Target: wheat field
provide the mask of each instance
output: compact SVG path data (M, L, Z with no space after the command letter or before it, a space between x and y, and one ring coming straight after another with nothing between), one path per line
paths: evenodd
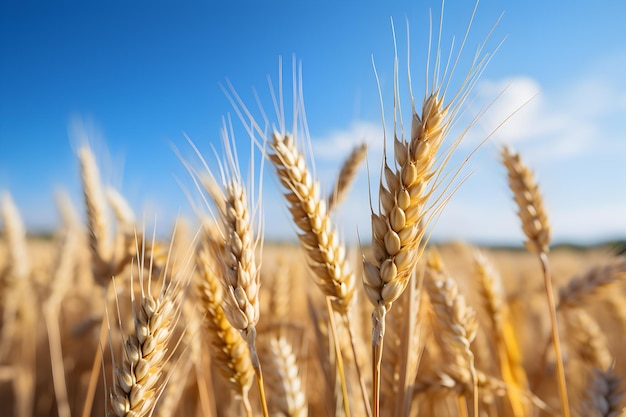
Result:
M341 238L345 224L338 224L336 213L356 176L365 174L366 146L357 146L341 168L335 184L319 184L310 151L301 81L294 67L294 99L288 115L278 93L275 121L243 102L231 84L224 89L260 158L283 192L286 218L294 230L292 244L266 241L258 167L237 157L237 140L227 122L222 129L222 152L218 158L198 152L195 161L180 159L196 188L190 190L201 202L195 219L179 218L166 239L139 223L124 196L101 180L97 156L88 145L77 150L84 198L79 208L59 194L60 228L48 238L29 235L8 190L1 196L2 234L0 241L0 408L5 416L343 416L625 416L622 379L626 372L623 356L626 330L626 258L617 246L552 247L550 218L532 170L514 150L502 147L502 179L508 182L525 240L523 248L479 247L468 242L435 243L429 239L445 206L463 180L462 168L447 166L462 139L481 114L459 135L451 133L490 57L481 46L464 75L457 67L457 53L434 48L424 92L411 92L411 122L402 122L397 66L393 94L393 135L383 138L387 151L374 169L369 165L373 192L371 207L362 208L371 215L372 241L346 246ZM452 77L460 77L458 91L448 90ZM240 168L249 163L248 175Z

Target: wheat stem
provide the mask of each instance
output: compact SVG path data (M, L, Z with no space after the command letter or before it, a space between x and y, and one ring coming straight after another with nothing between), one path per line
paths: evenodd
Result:
M349 397L347 387L347 383L345 373L345 369L338 337L336 323L334 317L334 311L331 298L327 296L326 299L326 304L330 327L332 335L334 348L336 357L337 370L339 374L340 382L342 393L345 417L350 417Z
M241 332L249 348L251 363L256 375L256 380L259 391L261 407L264 417L269 417L265 392L263 381L263 378L261 366L257 352L256 345L256 328L252 325L249 329Z
M539 255L543 272L544 280L551 323L551 330L556 360L558 386L562 412L564 417L569 417L570 413L563 360L559 335L555 300L552 286L548 259L546 253L542 251Z

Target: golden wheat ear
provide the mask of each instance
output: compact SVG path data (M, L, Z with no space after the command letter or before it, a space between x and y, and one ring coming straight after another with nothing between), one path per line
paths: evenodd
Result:
M223 308L224 302L224 288L219 275L218 256L223 256L224 248L217 240L212 237L210 229L205 228L205 233L210 234L201 238L202 242L197 252L196 261L198 274L194 284L197 295L197 303L202 316L202 324L210 343L210 355L219 373L229 388L241 401L247 415L252 413L249 401L248 394L254 379L254 371L246 343L238 329L234 328L227 318Z
M156 404L168 381L166 365L175 353L179 344L174 334L182 312L182 307L192 275L192 250L183 267L173 271L166 263L166 268L158 272L162 275L157 279L153 275L156 269L149 256L142 252L138 259L139 278L137 287L133 271L131 273L129 289L130 293L130 305L133 317L133 330L123 336L122 358L118 361L113 357L114 370L111 390L109 394L110 413L115 416L149 416L153 414ZM121 331L121 318L118 318L120 325Z
M436 328L435 335L443 354L446 365L444 372L451 377L460 388L460 400L473 393L475 402L477 399L477 375L474 362L474 354L470 345L477 335L478 325L474 309L467 304L463 295L461 295L457 283L447 272L440 256L436 251L430 250L424 280L424 288L429 298L435 314L436 322Z
M564 310L583 306L591 301L600 297L626 280L626 256L620 256L609 260L606 264L593 267L581 275L571 278L566 285L559 288L559 301L557 309Z
M367 144L363 142L363 144L356 146L344 162L336 180L333 190L329 193L327 205L328 207L328 211L333 211L347 196L350 187L355 179L358 169L367 156Z
M373 334L372 339L375 409L379 408L378 402L380 378L380 366L385 329L385 318L388 311L405 290L425 247L431 232L430 226L436 221L457 187L455 180L463 168L463 164L450 174L445 172L447 164L467 132L482 114L478 114L465 130L446 147L442 147L464 104L467 97L479 78L489 59L483 52L484 43L479 47L469 70L457 92L446 98L448 88L468 35L474 15L473 13L464 38L455 57L452 50L447 64L442 58L441 43L436 44L433 62L432 79L427 65L424 98L421 104L421 114L416 108L411 83L410 67L408 70L408 81L412 112L409 137L405 137L402 122L398 84L397 51L394 63L394 104L393 161L388 161L386 151L383 155L378 198L378 210L371 209L373 259L364 259L363 283L367 297L374 307L372 318ZM441 41L442 21L440 22L438 43ZM431 48L429 44L428 59L430 63ZM400 113L400 123L396 122Z
M297 229L298 237L305 254L309 268L318 287L326 297L329 320L334 321L334 314L331 310L339 312L347 328L351 331L349 312L354 301L356 278L346 256L346 249L333 222L327 206L327 199L321 195L320 186L314 171L315 166L304 151L310 143L304 109L301 79L296 76L294 62L294 124L290 133L285 130L285 118L282 100L282 77L279 81L279 91L280 105L276 104L279 130L274 130L271 135L261 128L231 85L231 101L243 119L244 114L249 120L249 135L256 141L255 133L259 135L260 141L259 147L267 151L266 155L273 166L284 193L292 219ZM343 366L343 361L337 337L334 337L336 363L340 375L345 414L349 417L348 391ZM363 380L359 377L364 404L368 414L369 405ZM331 329L334 334L339 325L331 324ZM356 370L360 375L360 370L357 365Z
M279 327L266 335L261 346L261 355L265 360L266 378L268 390L268 407L272 415L280 415L298 417L308 417L308 403L305 391L302 364L306 355L299 351L298 345L302 345L301 341L302 335L295 331L297 329Z
M224 120L222 131L222 140L225 154L223 160L219 162L219 175L214 174L196 147L192 144L205 169L203 173L196 172L187 165L200 192L208 205L207 209L213 213L217 224L216 234L210 238L216 241L208 245L209 249L218 249L219 253L212 253L216 260L217 273L224 285L223 311L230 324L241 333L248 346L250 353L250 359L256 375L263 415L267 417L268 413L263 384L262 371L256 348L257 326L260 316L259 292L260 288L260 269L257 257L263 242L262 225L260 221L255 231L255 223L260 210L260 201L255 202L256 206L250 204L249 198L254 199L255 183L254 154L251 158L250 180L247 187L243 180L235 147L235 142L232 127L228 128ZM261 187L259 182L259 200Z
M542 197L531 170L523 163L519 154L514 152L508 147L503 147L501 154L503 163L507 169L509 185L513 193L514 199L518 207L518 214L522 223L522 228L527 238L525 245L532 252L537 254L549 252L549 248L551 237L551 229L544 206Z

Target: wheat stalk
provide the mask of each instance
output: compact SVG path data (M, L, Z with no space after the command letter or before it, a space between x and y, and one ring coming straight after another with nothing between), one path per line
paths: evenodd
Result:
M521 161L519 154L514 153L507 147L503 147L501 153L502 161L507 170L509 186L512 191L518 207L518 214L522 223L522 228L527 238L525 244L528 250L536 254L539 258L543 271L545 288L550 316L552 337L556 357L557 369L557 376L562 414L566 417L570 417L569 403L558 328L558 322L547 254L548 254L551 235L551 230L543 204L543 200L531 170Z

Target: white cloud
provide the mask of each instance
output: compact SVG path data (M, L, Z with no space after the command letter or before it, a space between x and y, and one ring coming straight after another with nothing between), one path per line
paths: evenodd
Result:
M626 87L613 77L600 73L595 73L576 78L568 82L559 89L548 89L532 78L520 76L498 80L484 80L476 88L476 103L495 101L480 119L476 127L468 136L466 145L474 145L494 131L493 141L510 144L516 147L523 147L528 158L546 161L557 160L579 156L598 148L605 141L612 136L612 132L607 131L607 121L622 120L620 113L625 109Z
M508 118L493 136L493 141L508 143L521 152L525 161L536 171L547 201L552 202L549 212L555 242L571 241L589 243L626 235L626 196L600 188L608 182L600 177L615 170L605 165L609 155L612 162L626 159L626 146L621 139L622 132L626 130L621 114L626 108L626 84L599 72L560 83L560 87L545 85L530 77L516 77L498 80L485 80L477 86L474 103L485 103L502 93L464 140L458 155L466 154ZM506 176L492 148L476 154L470 168L478 169L452 198L434 229L433 237L438 240L459 239L478 242L520 244L524 239L516 214L516 209L506 185ZM368 189L367 174L362 170L347 199L337 213L336 223L348 242L355 242L357 227L363 243L369 241L371 233L368 191L371 187L375 208L377 200L378 177L383 145L383 129L380 123L356 120L343 129L334 130L323 136L314 137L312 143L322 187L326 190L334 180L342 161L356 145L366 141L369 146L368 155L371 183ZM597 188L587 189L587 194L600 196L581 203L578 199L581 189L597 183ZM479 108L474 105L463 117L468 117ZM462 128L464 120L459 120L458 128Z
M383 130L380 124L359 120L353 122L345 129L338 129L330 132L326 135L321 137L314 137L311 141L316 159L327 161L338 161L346 157L356 146L366 142L368 145L368 153L380 153L383 147Z

